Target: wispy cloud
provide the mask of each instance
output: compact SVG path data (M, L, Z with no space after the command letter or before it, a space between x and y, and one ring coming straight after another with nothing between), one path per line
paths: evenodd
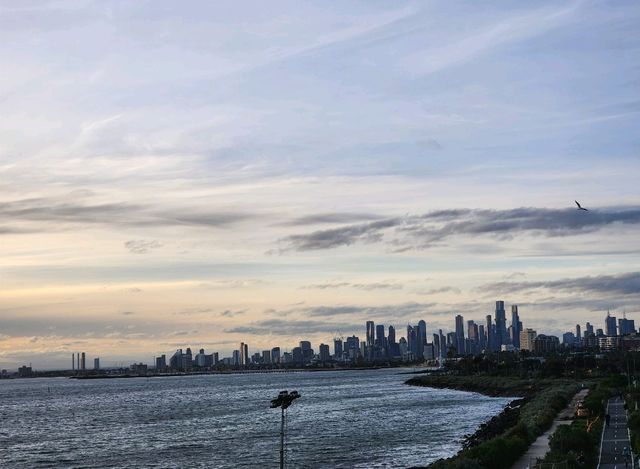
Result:
M609 208L595 209L589 212L580 212L574 209L522 208L504 210L460 209L437 211L422 215L391 218L369 223L355 224L343 227L316 231L306 234L288 236L282 240L285 250L305 251L327 249L359 243L373 243L386 241L395 248L402 247L418 249L425 249L456 236L486 236L506 240L525 234L553 237L569 236L594 232L605 227L626 225L633 226L640 224L640 208L634 206L621 209ZM389 235L392 230L393 240Z
M638 295L640 298L640 272L630 272L621 274L592 276L543 281L499 282L483 285L480 289L484 291L501 292L504 294L511 294L531 290L543 289L560 292L581 293L593 293L611 295Z

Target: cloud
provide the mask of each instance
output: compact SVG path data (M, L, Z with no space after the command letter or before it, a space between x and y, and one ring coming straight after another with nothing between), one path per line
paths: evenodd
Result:
M5 202L0 202L0 216L5 224L0 227L0 234L10 234L36 232L45 232L75 229L96 225L113 226L124 228L141 227L184 226L221 227L241 221L254 216L245 213L202 210L194 207L161 208L148 205L119 202L107 203L92 203L88 198L92 195L75 192L63 197L34 198L24 199Z
M333 283L311 284L300 287L302 289L318 289L322 290L344 288L351 288L368 291L375 290L398 290L403 288L403 285L398 283L384 282L362 283L340 282L335 282Z
M508 282L500 282L483 285L480 289L484 291L495 291L508 294L530 290L544 289L568 292L573 293L591 293L615 295L636 295L640 296L640 272L631 272L614 275L606 275L559 279L560 280L542 281Z
M224 331L230 333L257 335L268 335L304 337L305 334L326 333L332 333L338 330L357 330L362 328L362 324L346 323L330 323L323 321L306 320L302 321L275 319L261 320L251 325L247 325L237 326Z
M124 311L119 314L127 316L134 315L135 315L135 312L129 311Z
M154 249L162 247L162 243L158 241L154 240L149 241L147 240L140 239L138 240L130 240L125 242L124 245L126 249L135 254L144 254L149 252Z
M240 310L234 311L230 310L226 310L224 311L219 313L219 316L223 317L227 317L231 318L236 316L241 315L247 312L246 310Z
M320 214L310 215L296 218L281 225L286 226L299 226L319 224L337 224L350 223L375 220L382 218L382 216L368 213L322 213Z
M423 215L389 218L373 222L356 224L338 228L315 231L307 234L292 235L280 240L284 245L283 251L291 250L298 251L321 250L361 243L383 242L386 238L388 244L405 251L407 248L425 249L446 241L455 236L464 236L473 237L486 236L506 240L525 234L552 237L567 236L594 232L608 226L633 225L640 224L640 207L633 206L622 209L610 208L594 209L589 212L581 212L574 209L520 208L502 210L460 209L435 211ZM389 231L393 231L394 239L389 239Z

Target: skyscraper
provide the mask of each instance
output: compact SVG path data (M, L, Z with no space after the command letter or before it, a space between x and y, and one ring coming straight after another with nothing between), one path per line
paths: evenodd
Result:
M87 370L86 369L86 357L85 352L82 352L81 355L81 364L80 369L83 371Z
M605 320L605 334L608 336L616 336L617 334L616 317L610 315L609 311Z
M385 346L385 330L384 325L380 324L379 323L376 327L376 337L375 344L382 350Z
M273 347L271 350L271 359L272 363L276 364L280 363L281 359L281 356L280 347Z
M330 354L329 345L324 344L320 344L319 347L319 355L320 361L324 363L325 362L329 361L330 357Z
M489 350L494 350L494 338L492 332L493 332L492 327L492 316L487 314L486 319L486 349Z
M409 325L407 327L407 338L406 336L408 352L411 352L414 356L414 358L417 357L417 351L418 347L417 340L417 330L413 326Z
M334 356L336 360L340 360L342 359L343 351L343 343L341 338L334 338Z
M508 342L506 324L506 315L504 307L504 301L496 301L495 319L496 333L495 343L497 350L500 350L502 345L507 344Z
M427 336L426 323L424 320L420 320L418 323L416 335L417 343L417 358L423 358L424 352L424 347L427 342Z
M366 324L366 345L369 347L373 347L375 343L375 325L373 321L367 321Z
M100 359L98 358L94 358L94 370L99 370L100 368Z
M301 347L303 360L304 363L308 363L312 360L314 353L312 348L311 347L311 343L308 341L300 341L299 344L300 349Z
M455 320L455 344L456 350L458 355L465 355L466 351L465 349L464 322L463 316L459 315L456 315Z
M512 345L517 349L521 348L520 347L520 332L522 329L522 324L519 319L518 306L516 305L512 305L511 312L512 341Z
M534 351L534 341L537 335L536 331L532 329L528 328L522 331L520 335L520 339L521 349L522 350Z
M249 365L248 345L243 342L241 342L240 347L240 356L239 361L241 366L245 366Z

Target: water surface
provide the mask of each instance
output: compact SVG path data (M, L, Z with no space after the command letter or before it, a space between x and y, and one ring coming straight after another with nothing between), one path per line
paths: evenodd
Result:
M473 393L415 387L403 384L408 376L398 369L387 370L274 373L96 380L44 379L0 380L0 467L16 468L31 467L155 467L159 468L198 467L231 468L245 467L268 468L278 466L280 410L269 409L269 401L282 389L297 390L303 395L287 412L287 468L380 468L422 465L457 452L464 436L500 411L510 399L488 397Z

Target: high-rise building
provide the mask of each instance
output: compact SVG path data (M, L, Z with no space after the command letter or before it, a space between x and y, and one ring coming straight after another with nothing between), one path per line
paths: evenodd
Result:
M504 345L508 343L506 323L506 313L504 307L504 301L496 301L495 320L496 334L496 338L495 342L498 350Z
M493 350L495 349L494 344L494 338L492 332L493 332L492 323L492 316L487 314L486 319L486 349L489 350Z
M615 336L619 334L617 334L616 317L610 315L609 311L605 320L605 332L607 336Z
M582 337L580 324L576 324L575 329L576 327L575 335L575 339L577 344L579 344L581 343L581 339Z
M618 335L626 335L635 333L635 325L633 320L626 319L626 316L622 316L624 317L618 320Z
M70 354L72 355L72 370L75 370L75 355L74 353Z
M373 321L366 321L366 343L367 347L373 347L375 343L375 325Z
M575 336L573 332L565 332L562 337L562 341L563 345L568 346L573 346L575 343Z
M394 326L390 325L388 328L387 347L388 347L387 354L390 357L395 357L399 356L398 345L396 341L396 335Z
M521 350L527 350L533 352L534 350L534 341L537 335L536 331L529 328L525 328L520 334L520 340Z
M281 363L281 356L280 347L275 347L271 349L271 359L272 363L277 364Z
M519 338L520 336L520 332L522 329L522 324L519 318L518 305L512 305L511 312L511 323L512 331L511 336L512 340L512 344L516 349L520 349L520 342Z
M320 344L319 349L319 358L321 362L328 362L330 359L330 350L329 345L324 344Z
M85 352L82 352L81 355L81 365L80 369L83 371L87 370L86 369L86 356Z
M353 361L357 359L360 351L360 342L357 336L354 335L350 337L347 337L346 342L346 349L345 351L349 359Z
M585 337L589 335L590 335L594 334L594 330L593 325L592 325L588 322L586 323L585 332Z
M166 365L166 356L167 355L163 354L160 356L155 358L155 367L157 371L165 370L167 366Z
M457 355L465 355L466 352L465 347L464 324L464 320L462 315L456 315L455 320L455 341L454 345L456 349Z
M487 347L485 331L485 326L481 324L478 326L479 346L480 350L485 350Z
M385 348L385 330L384 325L380 324L379 323L376 327L376 336L375 345L381 349Z
M415 328L411 325L407 325L407 335L406 340L407 342L408 352L412 353L414 359L417 355L417 350L418 346L417 341L417 332Z
M301 348L302 352L303 362L305 363L309 363L313 358L314 353L312 348L311 347L311 343L308 341L300 341L299 344L300 349Z
M248 344L241 342L240 347L240 356L239 360L241 366L248 366L250 363L250 359L248 349Z
M424 347L427 342L427 337L426 322L423 320L419 320L416 333L417 347L417 353L416 355L418 359L423 358L424 352Z
M198 355L197 353L194 359L195 365L197 367L203 368L206 367L207 359L206 360L206 355L204 349L200 349Z
M238 350L234 350L232 353L232 362L233 366L240 366L241 364L240 355L240 351Z
M98 358L94 358L94 370L99 370L100 368L100 359Z
M336 360L341 360L343 355L343 342L341 338L335 338L334 341L334 356Z

